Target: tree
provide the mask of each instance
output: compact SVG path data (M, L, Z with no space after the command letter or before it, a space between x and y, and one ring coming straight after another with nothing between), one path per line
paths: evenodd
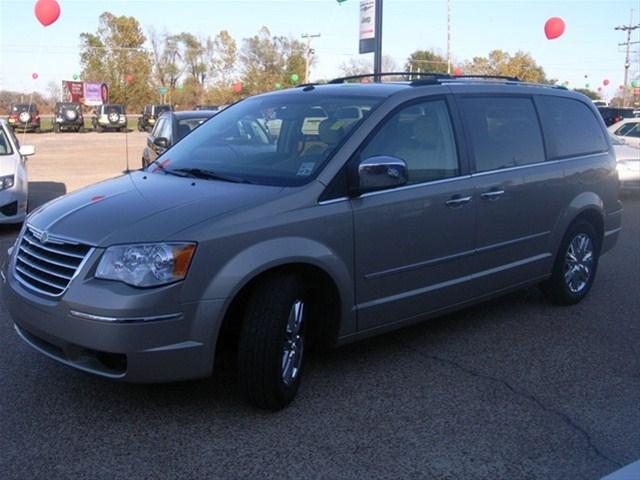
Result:
M154 78L158 85L169 88L175 88L184 70L181 60L182 55L180 49L180 38L176 35L170 35L165 32L160 36L155 30L151 29L149 33L153 56L153 68Z
M110 101L114 103L128 103L137 107L149 102L155 97L151 85L152 63L152 56L145 51L143 47L146 40L138 21L134 17L116 16L109 12L105 12L99 18L99 25L96 33L83 33L79 36L81 40L80 61L82 68L82 76L86 81L105 82L109 85L110 93Z
M288 85L292 84L291 75L295 74L302 78L305 64L305 45L299 41L280 36L271 36L270 32L267 27L262 27L257 35L243 40L243 45L240 56L243 90L243 94L254 94L272 90L276 84Z
M430 50L416 50L409 56L405 65L405 71L410 72L432 72L447 73L447 60L440 55Z
M222 87L226 87L232 84L237 58L237 46L236 42L226 30L218 32L213 41L207 57L208 62L209 75Z
M577 88L573 90L579 93L581 93L593 100L597 100L601 99L601 98L600 94L595 91L585 88Z
M492 50L487 57L474 57L471 62L466 62L462 67L464 74L471 75L494 75L518 77L520 80L525 81L539 83L553 83L553 80L547 79L544 69L536 63L529 53L519 51L512 55L507 52L500 50Z
M371 59L359 58L350 58L349 61L342 63L339 68L343 76L347 76L364 75L373 73L373 64ZM394 72L398 69L397 64L393 57L387 55L383 55L382 60L382 72Z
M183 47L182 59L185 64L186 70L190 77L200 85L204 85L207 78L208 71L206 59L207 47L210 47L210 40L207 39L203 40L188 32L184 32L177 36Z

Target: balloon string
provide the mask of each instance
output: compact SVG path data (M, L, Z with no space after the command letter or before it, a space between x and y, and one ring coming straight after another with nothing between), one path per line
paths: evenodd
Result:
M42 55L44 47L43 43L44 31L45 27L41 27L40 34L38 44L38 49L36 53L35 65L39 65ZM33 97L35 86L31 90L29 96L28 109L29 115L31 111L31 106L33 103ZM22 141L23 145L26 138L26 132L27 128L26 124L23 130ZM37 78L32 78L33 80L37 80Z

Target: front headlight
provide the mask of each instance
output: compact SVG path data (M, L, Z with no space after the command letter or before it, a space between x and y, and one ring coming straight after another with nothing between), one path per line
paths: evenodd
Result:
M96 272L96 278L120 281L136 287L150 287L163 285L185 279L195 248L195 243L155 243L151 244L127 245L110 247L106 250L101 259Z
M15 177L12 173L12 175L8 175L0 177L0 190L3 190L8 189L14 186L15 182Z

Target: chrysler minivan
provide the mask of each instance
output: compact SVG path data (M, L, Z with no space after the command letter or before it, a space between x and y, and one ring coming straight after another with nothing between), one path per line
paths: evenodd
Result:
M248 98L217 114L171 147L147 168L62 196L30 214L8 257L3 295L19 336L33 348L59 362L104 377L131 382L164 382L206 377L212 372L216 350L223 344L236 348L239 384L251 404L276 411L293 401L301 381L305 355L310 346L339 345L391 330L537 283L555 304L568 305L581 301L592 288L600 256L614 246L622 226L615 156L602 119L588 97L564 89L499 78L468 78L431 75L413 81L358 84L339 79L324 85L309 85ZM302 127L321 110L325 116L314 130Z

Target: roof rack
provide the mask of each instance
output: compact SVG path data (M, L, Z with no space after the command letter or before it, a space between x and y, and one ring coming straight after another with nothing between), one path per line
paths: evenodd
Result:
M341 84L351 80L355 80L372 77L377 78L388 76L412 76L429 77L433 79L446 78L451 78L449 74L434 72L385 72L381 73L376 73L362 74L342 77L333 79L328 82L328 84Z

